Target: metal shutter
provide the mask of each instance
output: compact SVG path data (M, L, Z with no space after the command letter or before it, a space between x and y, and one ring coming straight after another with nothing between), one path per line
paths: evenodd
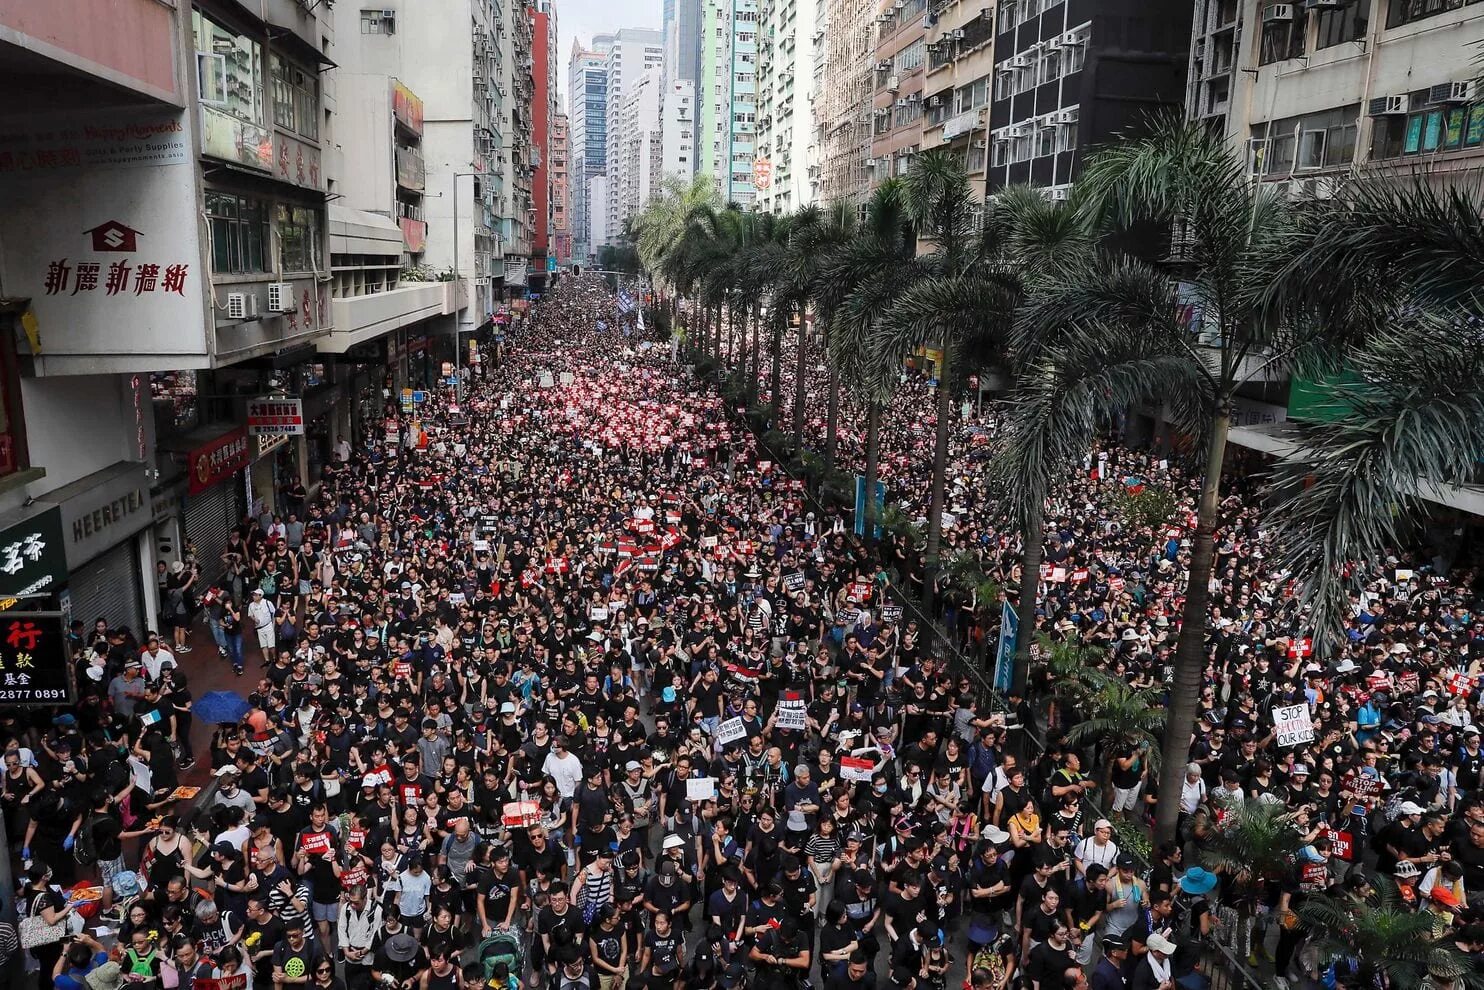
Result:
M227 545L230 532L241 520L240 499L236 496L240 486L234 478L196 495L185 496L185 509L183 514L184 536L194 542L202 579L197 583L203 587L217 582L223 568L221 556Z
M144 635L144 618L141 593L141 578L132 540L114 547L72 573L68 582L72 616L90 630L96 618L106 618L110 629L127 625L142 642Z

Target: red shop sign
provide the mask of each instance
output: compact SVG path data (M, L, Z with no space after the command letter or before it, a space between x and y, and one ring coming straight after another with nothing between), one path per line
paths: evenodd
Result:
M188 456L188 494L197 494L248 466L250 459L250 446L246 428L239 427L190 452Z

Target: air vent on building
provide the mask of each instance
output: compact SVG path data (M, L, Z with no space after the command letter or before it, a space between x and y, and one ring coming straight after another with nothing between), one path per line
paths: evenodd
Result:
M293 287L290 283L269 283L268 288L268 311L276 313L290 313L295 311L295 301Z
M1270 5L1264 9L1262 19L1264 23L1292 21L1294 17L1294 4L1280 3Z
M241 320L247 318L246 295L242 293L228 293L227 298L227 314L229 319Z
M1403 115L1409 112L1410 106L1410 98L1406 95L1376 97L1370 100L1367 112L1369 116Z

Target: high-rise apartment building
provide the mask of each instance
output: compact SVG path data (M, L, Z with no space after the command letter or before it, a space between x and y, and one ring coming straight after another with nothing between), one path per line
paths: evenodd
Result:
M809 150L814 138L815 121L813 116L818 0L761 0L759 8L760 47L757 68L757 145L755 175L758 210L777 213L791 212L811 202L814 194L808 168Z
M572 257L581 262L587 261L600 241L592 236L593 220L589 197L590 179L605 173L607 158L607 56L615 37L607 34L594 36L589 49L574 42L568 65L568 116L571 151L572 227L573 236Z
M1001 0L994 11L996 32L993 47L995 66L989 123L991 134L988 188L991 193L1012 183L1051 189L1051 196L1065 195L1088 150L1122 135L1134 134L1162 113L1178 112L1184 102L1192 5L1184 0L1065 0L1049 4L1043 0Z
M1478 168L1484 157L1484 91L1479 87L1475 47L1462 42L1484 32L1484 6L1455 3L1417 3L1400 0L1354 0L1280 4L1255 0L1197 0L1191 41L1187 112L1226 136L1256 179L1282 185L1293 198L1330 198L1349 175L1390 171L1445 174Z
M570 179L571 161L570 133L567 114L559 113L553 119L552 134L550 145L551 203L553 254L558 266L568 265L572 258L571 202L572 188Z
M553 122L556 112L556 83L554 59L556 44L556 14L551 0L537 0L532 12L532 41L531 72L533 99L531 107L532 129L532 238L529 283L531 290L539 291L545 286L548 272L556 264L552 237L550 149Z
M754 178L758 170L756 149L758 29L759 25L758 0L730 0L730 45L723 78L718 79L718 85L729 86L730 93L721 100L728 112L725 159L726 171L722 188L725 200L746 208L752 208L756 197Z
M609 181L607 185L607 214L605 222L605 241L593 243L614 243L622 232L622 221L629 195L637 189L637 178L630 172L618 172L630 164L630 159L618 160L634 148L633 140L637 135L624 130L624 106L631 89L635 88L652 72L656 74L656 82L645 84L646 92L652 94L654 124L650 127L657 147L660 140L658 122L660 102L660 84L663 68L663 33L653 29L624 28L615 34L605 58L607 105L606 157ZM637 103L629 117L632 121L648 121L649 115L639 112Z
M825 201L861 202L870 189L870 170L866 164L870 156L873 124L872 105L878 5L875 0L823 0L828 31L823 38L823 83L816 100L819 115L820 171L820 198Z
M883 0L876 17L877 31L873 77L871 156L868 160L872 185L878 185L888 177L904 174L912 158L921 148L926 58L925 0Z
M662 172L665 177L673 176L687 181L695 172L696 164L694 141L696 130L695 95L694 83L688 80L667 78L663 85L661 113L662 143Z
M653 194L659 190L664 168L662 113L664 84L662 71L656 67L645 71L624 86L616 122L619 139L610 158L610 240L622 232L626 224L640 213Z
M702 0L701 15L702 46L699 72L695 90L697 125L696 150L697 172L712 176L719 190L726 191L729 183L730 109L731 87L730 75L732 30L731 23L732 0Z
M970 187L977 199L984 197L989 137L987 126L994 65L993 40L995 22L993 5L980 6L970 0L952 0L928 11L927 60L923 102L924 111L921 146L923 150L945 146L954 152L964 164L970 178Z

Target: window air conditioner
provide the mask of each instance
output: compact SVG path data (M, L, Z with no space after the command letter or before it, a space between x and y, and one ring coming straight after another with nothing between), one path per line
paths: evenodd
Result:
M1293 4L1284 3L1270 5L1264 9L1262 19L1264 23L1294 21L1294 13Z
M228 293L227 298L227 314L229 319L241 320L246 318L247 313L246 302L246 297L244 293Z
M1410 111L1410 97L1405 95L1379 97L1371 99L1368 105L1368 116L1404 115Z
M1032 57L1028 54L1023 54L1013 56L1010 61L1010 65L1015 68L1022 68L1029 67L1032 63Z
M268 288L268 311L276 313L291 313L296 311L293 287L291 283L269 283Z
M1304 0L1305 8L1311 10L1335 10L1342 9L1350 4L1350 0Z
M383 9L380 13L381 19L388 20L396 18L396 11L392 9Z
M904 108L908 106L908 100L904 98L905 99L898 99L895 104L897 108Z
M1469 102L1473 100L1476 84L1472 81L1444 83L1430 87L1428 95L1428 103L1459 102Z
M1069 200L1070 188L1065 186L1061 187L1053 187L1046 190L1048 199L1053 202L1063 202Z
M950 31L948 35L951 40L960 41L965 38L965 31L961 29L955 29Z
M1056 111L1051 115L1054 123L1062 124L1075 123L1078 119L1078 108L1067 108Z
M887 84L887 88L892 91L897 91L900 87L900 77L897 75L892 75L888 77Z

